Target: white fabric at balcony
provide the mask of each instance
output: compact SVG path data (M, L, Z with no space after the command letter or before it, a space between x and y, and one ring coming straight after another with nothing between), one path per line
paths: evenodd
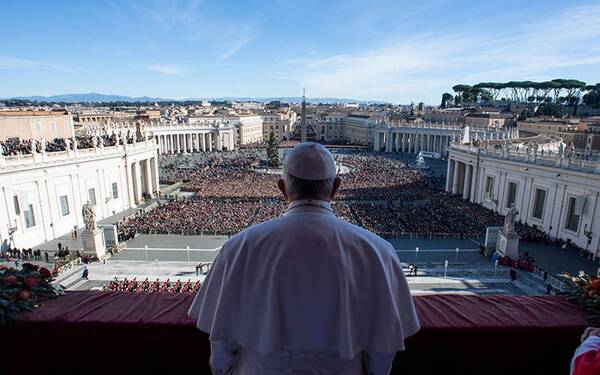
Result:
M242 350L264 354L277 353L283 350L299 353L334 353L342 359L351 360L361 353L393 353L404 348L404 339L416 333L420 327L411 296L400 263L391 244L366 230L337 219L327 202L298 200L291 203L286 213L281 217L248 229L235 236L223 246L189 311L190 318L197 320L197 327L210 334L211 341L222 341L239 346Z

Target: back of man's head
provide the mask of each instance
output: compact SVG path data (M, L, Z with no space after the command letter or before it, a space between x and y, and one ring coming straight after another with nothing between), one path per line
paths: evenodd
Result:
M282 175L288 200L309 199L314 199L327 201L331 199L331 195L335 184L335 177L322 180L307 180L298 178L285 173Z
M287 154L283 164L283 173L282 180L280 180L279 187L289 201L301 199L307 199L330 200L337 189L339 185L339 180L336 176L336 170L335 161L330 151L320 144L311 142L305 142L296 146Z

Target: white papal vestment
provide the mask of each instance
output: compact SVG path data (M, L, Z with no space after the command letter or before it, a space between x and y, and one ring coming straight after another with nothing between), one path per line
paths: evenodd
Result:
M285 214L280 217L244 230L224 244L189 311L189 316L196 321L199 329L209 333L211 342L211 366L217 374L361 374L388 374L396 350L404 350L404 339L419 331L419 323L400 262L391 244L372 233L337 218L327 202L312 200L292 201Z

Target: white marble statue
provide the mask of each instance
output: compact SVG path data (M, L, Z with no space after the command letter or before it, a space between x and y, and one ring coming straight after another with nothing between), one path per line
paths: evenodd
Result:
M560 158L563 158L564 157L564 153L565 147L563 143L561 142L559 145L558 150L558 154Z
M508 211L505 217L504 221L503 230L505 234L511 234L515 233L514 224L515 226L515 219L518 212L514 207L511 207Z
M82 214L85 226L85 230L89 231L93 231L96 230L96 216L94 206L92 205L88 202L89 203L84 204L82 208Z

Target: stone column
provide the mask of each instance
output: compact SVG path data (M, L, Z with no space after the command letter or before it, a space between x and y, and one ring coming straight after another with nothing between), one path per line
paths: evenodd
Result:
M206 137L204 133L202 133L200 134L201 140L201 147L203 152L206 152Z
M455 163L454 159L448 159L447 168L447 173L446 184L445 188L446 192L451 192L452 182L452 178L454 173Z
M152 172L150 166L150 159L146 159L143 164L144 170L144 175L146 191L147 194L152 195L153 192L152 187Z
M213 151L213 136L212 132L207 134L208 136L208 151L211 152Z
M470 196L471 182L471 174L472 166L467 164L465 164L465 173L463 189L463 199L467 200Z
M407 148L407 133L402 133L402 152L405 153Z
M392 142L392 138L391 140L392 134L389 128L385 134L386 147L385 150L386 154L387 153L391 152Z
M380 146L380 132L376 130L375 133L374 146L373 151L378 152L379 152Z
M136 205L140 204L142 202L141 189L141 173L140 162L135 162L133 163L132 164L132 172L134 191L134 198Z
M228 132L228 140L229 144L228 148L231 152L232 151L235 149L234 135L233 130L232 130Z
M154 157L150 159L150 166L152 178L152 192L157 192L160 190L159 177L158 160Z
M222 138L221 132L217 132L216 137L216 143L215 141L216 150L220 152L222 151L222 141L221 136Z
M459 183L459 172L461 163L457 161L455 161L454 172L453 170L452 190L452 194L455 195L458 193Z
M400 133L396 133L395 136L395 150L397 153L400 152Z
M475 165L474 165L472 166L471 167L471 176L470 191L470 195L469 200L474 203L475 203L476 197L477 175L477 171L475 169Z

